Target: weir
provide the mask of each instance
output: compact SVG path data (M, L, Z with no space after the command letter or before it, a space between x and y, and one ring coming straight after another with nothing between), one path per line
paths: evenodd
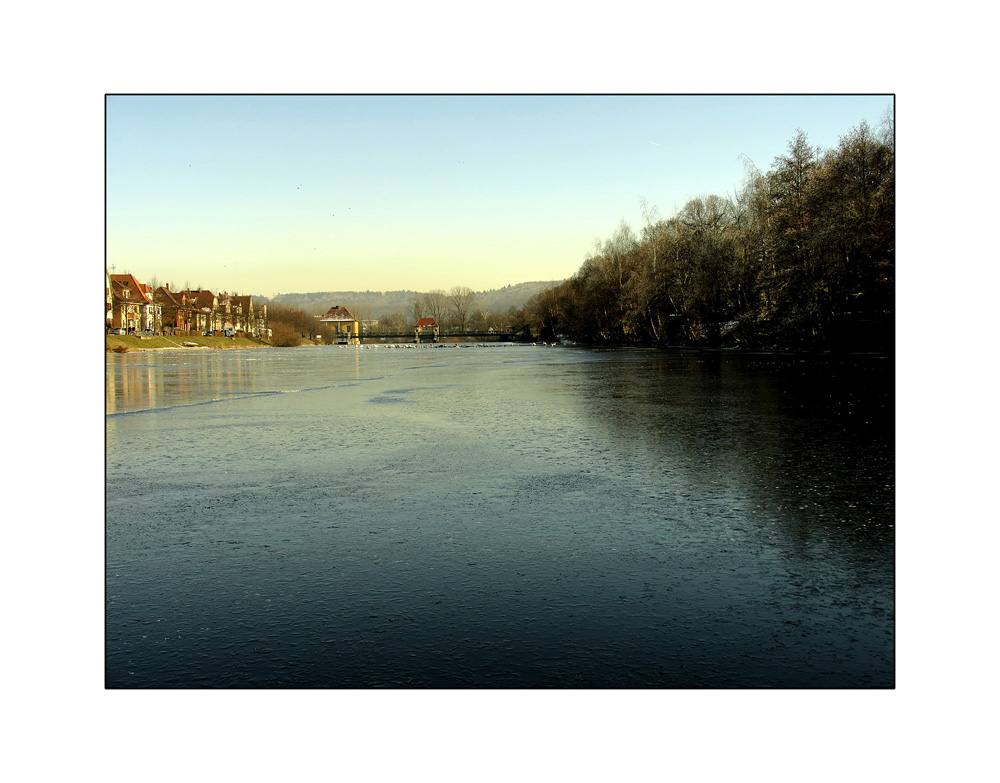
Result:
M420 344L433 343L438 343L456 340L492 341L503 342L513 342L513 335L508 332L485 332L472 331L468 332L437 334L422 334L414 332L371 333L363 333L357 336L360 342L376 342L382 340L395 340L406 339Z

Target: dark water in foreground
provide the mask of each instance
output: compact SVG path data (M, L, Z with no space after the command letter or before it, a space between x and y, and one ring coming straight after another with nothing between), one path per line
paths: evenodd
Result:
M894 483L892 366L883 358L840 360L707 352L610 351L495 345L367 349L341 347L126 354L107 357L106 684L113 688L206 687L893 687L894 683Z

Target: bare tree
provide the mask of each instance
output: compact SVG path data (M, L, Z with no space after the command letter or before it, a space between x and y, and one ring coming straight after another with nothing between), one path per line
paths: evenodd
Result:
M456 319L460 331L466 331L470 314L475 303L475 292L469 288L464 286L455 286L451 290L448 298Z
M449 305L448 295L443 290L435 289L423 295L423 315L434 318L440 325L447 313Z
M879 140L887 147L894 150L895 148L895 122L894 105L889 105L881 116L878 127Z
M388 333L402 333L411 332L415 321L421 316L417 316L408 322L406 313L399 311L379 315L379 327L378 331Z

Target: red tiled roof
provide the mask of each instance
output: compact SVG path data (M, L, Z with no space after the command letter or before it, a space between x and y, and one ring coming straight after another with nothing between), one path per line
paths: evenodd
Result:
M196 302L196 306L204 308L211 308L216 304L217 300L216 296L210 290L202 290L197 293Z
M216 294L206 289L201 290L186 290L178 292L181 296L185 298L190 305L199 308L207 308L212 309L217 300Z
M155 291L154 298L159 301L166 302L175 307L182 307L181 296L183 292L176 292L170 291L168 287L161 286Z
M345 307L340 307L336 306L331 308L319 319L322 321L355 321L357 320L353 314Z
M426 317L418 319L415 325L416 327L420 327L437 326L436 322L434 318Z
M130 293L129 299L152 301L152 291L147 285L140 283L132 274L114 274L108 276L111 282L112 290L119 298L123 298L122 294L123 290L127 288Z

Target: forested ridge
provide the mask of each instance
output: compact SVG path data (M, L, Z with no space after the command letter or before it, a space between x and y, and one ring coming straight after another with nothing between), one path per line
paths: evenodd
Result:
M313 314L325 313L332 305L340 304L349 308L361 319L385 319L395 313L403 313L410 317L414 301L427 295L429 291L402 290L370 291L334 291L278 294L272 297L255 297L255 301L260 300L271 309L300 309ZM507 312L512 306L516 309L523 307L534 295L561 281L549 280L506 285L502 288L476 291L476 304L478 308L494 312Z
M894 340L894 128L890 112L875 130L863 122L840 139L835 150L811 148L801 130L766 172L746 158L746 178L734 197L711 195L691 199L673 218L659 219L655 209L643 203L644 224L638 237L624 220L610 238L599 243L573 277L536 295L521 312L521 333L544 341L564 337L584 344L614 346L689 346L801 349L890 350Z

